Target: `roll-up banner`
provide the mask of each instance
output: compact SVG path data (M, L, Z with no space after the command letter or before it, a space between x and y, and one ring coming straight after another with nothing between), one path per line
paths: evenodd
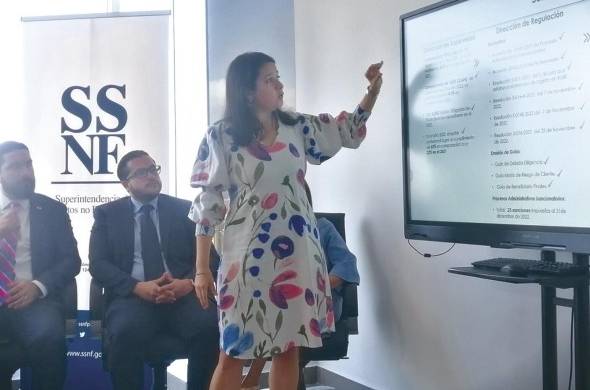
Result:
M145 149L162 167L163 192L168 192L169 174L167 167L169 160L169 145L174 143L169 130L169 11L152 13L106 14L23 19L24 53L24 141L30 148L37 180L36 190L67 205L82 260L82 268L78 280L78 309L87 309L90 279L88 268L88 245L93 219L93 209L98 205L127 195L116 175L117 163L124 154L135 149Z

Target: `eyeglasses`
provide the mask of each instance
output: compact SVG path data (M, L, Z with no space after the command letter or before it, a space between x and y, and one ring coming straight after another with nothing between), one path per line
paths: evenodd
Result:
M139 169L132 174L130 174L127 178L127 180L130 180L134 178L142 178L146 177L151 174L153 176L157 176L160 174L161 170L161 166L159 165L152 165L152 166L145 168L143 168Z

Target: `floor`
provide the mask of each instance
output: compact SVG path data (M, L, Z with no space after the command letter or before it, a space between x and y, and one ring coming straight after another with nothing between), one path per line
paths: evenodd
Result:
M187 360L176 360L168 369L168 390L185 390L186 376L186 372ZM329 386L311 384L307 386L307 390L338 390L333 387ZM266 373L268 370L268 366L264 368ZM263 388L260 390L268 390L268 388Z

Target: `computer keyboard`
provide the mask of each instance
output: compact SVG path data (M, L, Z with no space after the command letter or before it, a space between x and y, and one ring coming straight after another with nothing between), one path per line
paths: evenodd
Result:
M577 265L570 263L520 259L510 258L495 258L491 259L481 260L472 262L472 265L477 268L496 270L500 270L503 266L510 265L514 265L526 269L526 273L537 274L541 274L558 276L569 275L583 275L588 273L589 269L587 266Z

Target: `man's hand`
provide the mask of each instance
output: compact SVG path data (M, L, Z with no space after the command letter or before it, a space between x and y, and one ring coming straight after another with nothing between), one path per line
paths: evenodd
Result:
M331 289L339 287L343 283L343 279L340 278L340 277L333 275L329 275L329 280Z
M9 291L9 296L5 301L9 309L21 309L25 308L40 297L42 293L36 285L30 281L16 281L11 284Z
M191 292L193 289L193 285L190 279L172 279L169 283L161 287L161 295L156 298L156 303L170 303L167 301L168 297L172 297L174 300L179 299Z
M4 237L10 233L18 233L20 229L20 222L17 213L13 208L7 212L0 215L0 237Z
M144 282L138 282L134 288L133 293L142 299L153 303L157 303L156 300L162 293L162 286L170 283L171 279L171 275L168 273L164 273L161 277L155 280ZM164 295L168 297L166 301L173 301L173 296L171 297L169 293ZM158 302L161 303L170 303L168 302Z

